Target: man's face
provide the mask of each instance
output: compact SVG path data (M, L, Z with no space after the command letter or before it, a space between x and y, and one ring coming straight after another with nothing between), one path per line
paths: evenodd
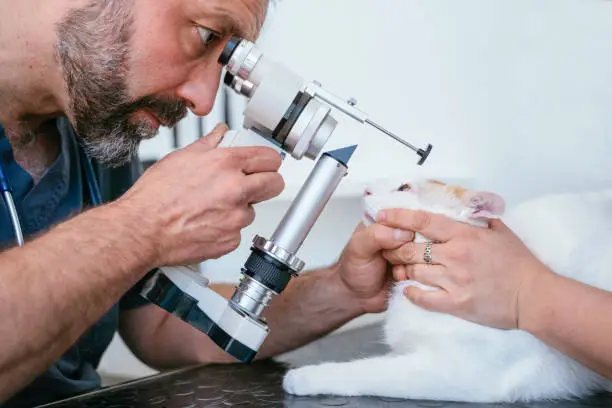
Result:
M126 162L136 152L141 141L155 136L160 125L172 126L185 116L188 108L201 117L211 112L217 91L222 68L217 61L230 36L235 35L252 40L258 36L267 8L267 0L90 0L86 6L71 10L58 27L58 56L64 73L69 101L68 116L71 120L83 145L91 156L109 165L119 165ZM202 27L216 33L204 42L197 27Z

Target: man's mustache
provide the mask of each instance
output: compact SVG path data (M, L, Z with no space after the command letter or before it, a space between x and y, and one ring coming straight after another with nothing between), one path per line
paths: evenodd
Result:
M133 102L122 105L112 112L112 116L117 117L125 117L139 110L145 110L154 114L163 126L171 127L175 125L187 115L187 108L186 104L182 99L166 97L155 97L147 96Z

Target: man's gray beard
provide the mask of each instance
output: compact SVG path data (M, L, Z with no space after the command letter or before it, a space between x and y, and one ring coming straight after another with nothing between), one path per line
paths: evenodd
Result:
M80 140L87 154L91 157L111 167L119 166L130 160L137 152L141 140L152 138L156 135L156 130L150 130L146 129L146 124L139 126L135 126L135 135L129 135L120 124L116 123L109 129L105 129L101 128L93 133L89 131L86 137L81 137Z
M171 127L186 115L186 106L183 101L167 98L144 97L136 101L131 101L127 89L129 54L129 44L132 34L133 21L131 14L133 0L92 0L89 4L81 8L71 10L58 27L58 58L61 64L71 105L69 113L79 139L89 155L104 164L114 167L126 163L136 154L141 141L155 136L158 130L145 120L130 120L138 110L145 109L155 114L164 125Z

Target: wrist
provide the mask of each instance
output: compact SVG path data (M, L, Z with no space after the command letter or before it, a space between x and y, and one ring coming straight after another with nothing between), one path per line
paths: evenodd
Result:
M116 201L94 209L90 211L91 215L96 216L112 230L112 241L116 247L113 250L119 251L128 262L131 269L135 269L141 271L147 271L156 268L158 258L156 248L154 244L155 235L151 223L142 217L143 212L131 208L128 202Z
M328 286L333 289L335 298L346 306L348 312L356 317L367 313L367 301L359 297L349 286L343 277L341 262L337 262L329 268L329 282Z
M517 325L518 329L528 332L537 337L539 330L543 327L542 323L547 319L549 303L546 296L561 277L549 269L544 264L539 264L535 269L530 278L524 282L519 291L517 303Z

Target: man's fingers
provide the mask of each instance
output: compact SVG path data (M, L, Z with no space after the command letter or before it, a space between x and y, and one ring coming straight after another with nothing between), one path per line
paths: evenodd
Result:
M409 286L404 291L404 295L414 304L426 310L443 313L448 313L452 311L452 301L449 294L443 289L432 291L424 290L413 286Z
M377 222L390 227L403 229L420 233L431 240L445 242L451 239L457 229L465 226L444 216L423 211L418 211L402 209L386 209L377 214Z
M408 274L408 265L394 265L392 271L393 276L394 280L399 281L405 281L409 279Z
M252 174L262 172L273 172L278 171L282 163L281 155L273 149L268 147L255 146L251 147L240 147L232 148L234 152L239 158L242 164L242 169L245 174Z
M408 242L398 248L383 251L383 257L387 259L387 261L394 265L407 264L426 264L424 257L426 244L424 243L420 243ZM431 244L431 255L433 264L439 264L443 263L441 254L443 254L442 245L438 244Z
M258 173L246 176L243 186L242 194L239 198L241 202L246 203L254 204L271 199L279 195L284 190L285 184L281 175L276 172L268 172L266 173Z
M236 160L245 174L251 174L261 172L271 172L278 171L282 163L281 155L276 151L270 147L256 146L242 146L238 147L227 147L235 157ZM220 124L215 127L211 133L193 144L207 151L217 147L229 129L226 124Z
M352 239L348 248L352 253L361 258L368 258L373 256L382 250L387 249L392 249L397 248L403 244L414 239L414 234L410 232L387 227L379 224L373 224L366 228L358 228L354 234L354 239Z

